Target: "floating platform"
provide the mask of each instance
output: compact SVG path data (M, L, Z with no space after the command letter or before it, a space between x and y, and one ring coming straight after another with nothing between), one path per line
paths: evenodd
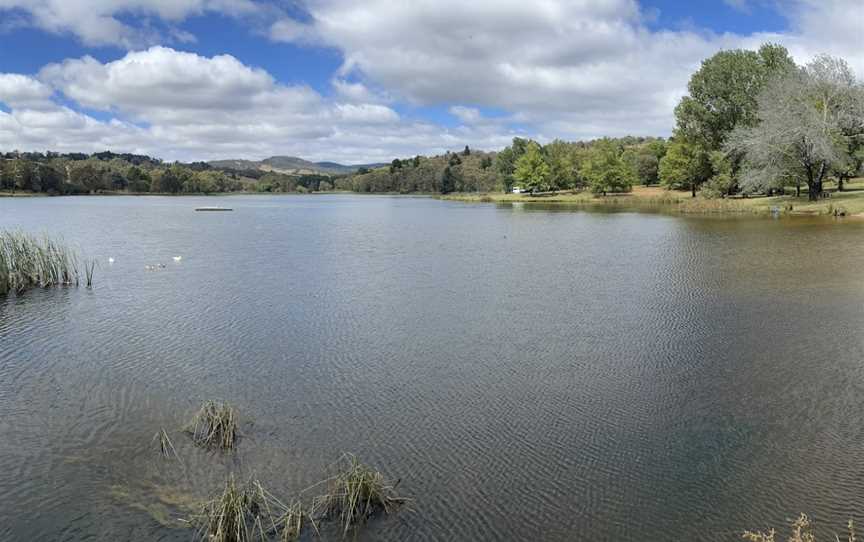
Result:
M206 207L201 207L195 208L195 211L233 211L233 209L232 208L222 207L212 206L208 206Z

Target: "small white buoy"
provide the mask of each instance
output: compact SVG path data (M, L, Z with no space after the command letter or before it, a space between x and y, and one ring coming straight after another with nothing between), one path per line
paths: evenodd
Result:
M113 257L109 257L108 259L108 263L111 264L112 264L116 261L115 260Z
M182 256L174 256L173 259L176 262L180 262L182 260Z

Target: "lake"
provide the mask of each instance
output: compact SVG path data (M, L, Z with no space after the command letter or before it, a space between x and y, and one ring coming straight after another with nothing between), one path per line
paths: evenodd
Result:
M38 290L0 300L0 540L190 540L190 530L170 526L181 513L172 505L216 490L230 472L257 477L284 498L318 481L342 452L352 452L392 477L401 478L400 491L414 498L413 509L371 521L359 540L737 540L745 528L781 527L805 510L826 534L841 530L860 510L864 485L864 224L823 219L685 218L656 214L588 212L556 207L475 205L422 198L332 195L310 196L0 198L0 227L55 234L99 261L94 288ZM200 451L179 431L204 399L232 401L241 412L243 437L233 455ZM164 461L151 439L161 426L168 430L183 462ZM195 213L195 206L233 206L232 213Z

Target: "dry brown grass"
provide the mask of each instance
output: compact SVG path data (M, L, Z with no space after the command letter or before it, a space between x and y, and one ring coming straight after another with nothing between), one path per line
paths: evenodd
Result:
M330 519L338 519L344 537L351 528L361 524L377 513L389 514L394 508L408 501L408 499L399 497L395 490L400 482L386 479L382 473L363 464L352 454L344 454L336 466L337 473L327 480L327 493L315 498L313 507L316 511L320 510L323 518Z
M226 450L233 448L239 436L238 423L238 417L235 409L229 403L217 403L213 401L206 401L195 415L191 421L183 430L190 434L196 445L207 448L216 448Z
M286 505L263 487L259 481L251 480L242 486L236 483L234 477L230 476L222 490L204 504L199 512L190 519L190 523L199 526L197 533L200 540L208 542L239 542L264 541L277 539L283 542L290 542L298 539L305 524L309 523L318 531L311 516L299 502Z
M154 436L152 440L158 442L159 446L160 455L166 458L171 458L172 456L179 459L179 457L173 444L164 428L161 428Z
M790 536L787 542L817 542L810 519L807 515L802 513L797 520L792 523ZM743 535L744 539L750 542L775 542L776 532L773 528L767 531L745 531ZM857 537L853 521L849 520L847 527L847 533L846 542L857 542ZM834 534L834 542L840 542L840 537Z

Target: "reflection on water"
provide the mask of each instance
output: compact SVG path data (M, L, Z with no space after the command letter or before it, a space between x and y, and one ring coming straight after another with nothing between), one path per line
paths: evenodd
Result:
M777 525L804 509L822 524L842 527L862 498L864 311L862 225L816 220L715 219L470 205L415 197L231 197L234 213L193 213L192 208L211 202L200 198L51 198L0 200L0 226L58 233L101 261L95 289L36 290L0 303L0 540L189 540L189 531L176 528L177 515L217 487L229 471L266 480L277 493L288 495L312 484L342 451L350 451L403 482L399 488L415 497L414 511L375 521L361 538L372 540L732 540L742 528ZM242 411L244 436L234 456L201 452L177 431L202 399L229 399ZM150 440L160 426L169 429L184 463L161 461ZM144 266L159 263L166 269L149 273Z

